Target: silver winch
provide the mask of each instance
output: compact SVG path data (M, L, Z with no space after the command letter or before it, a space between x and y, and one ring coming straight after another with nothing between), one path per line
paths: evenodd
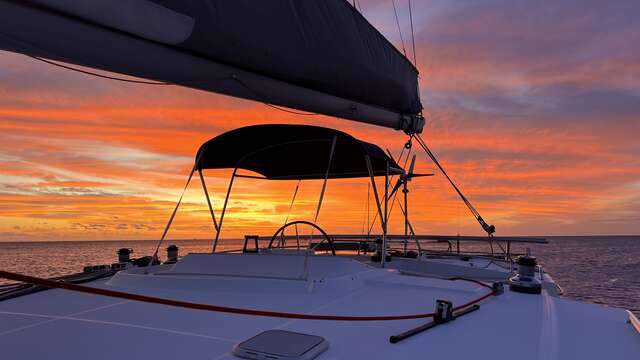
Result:
M536 258L527 253L527 255L519 256L516 261L518 267L517 274L509 279L509 287L511 291L532 294L541 294L541 281L535 277L537 263Z

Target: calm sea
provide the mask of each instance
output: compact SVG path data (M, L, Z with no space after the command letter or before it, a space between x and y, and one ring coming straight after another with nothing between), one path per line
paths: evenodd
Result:
M549 237L550 244L531 246L531 250L543 266L565 290L565 297L629 309L640 315L640 236L581 236L579 237ZM69 274L81 271L84 266L88 265L112 263L116 261L116 250L121 247L134 248L134 257L150 255L155 247L155 241L75 241L73 242L0 242L0 269L39 276L49 277ZM179 246L181 254L192 252L205 252L210 250L210 243L203 240L183 240L168 242ZM237 248L238 242L227 243L227 247ZM7 282L0 278L0 284Z

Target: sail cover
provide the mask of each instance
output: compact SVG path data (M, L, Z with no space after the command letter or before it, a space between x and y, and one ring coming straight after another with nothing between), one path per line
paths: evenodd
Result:
M32 0L28 1L0 0L0 49L7 50L60 61L229 95L414 132L421 131L423 122L415 67L356 10L345 0L300 1L288 0L129 0L121 2L106 0Z
M310 179L341 178L369 177L369 173L365 156L369 159L374 176L386 175L388 163L390 175L397 175L402 173L400 166L381 149L377 146L357 139L350 135L337 130L317 126L301 125L269 124L243 127L222 134L204 143L197 152L195 166L196 170L238 168L253 171L270 180L293 180ZM330 157L331 163L327 173Z

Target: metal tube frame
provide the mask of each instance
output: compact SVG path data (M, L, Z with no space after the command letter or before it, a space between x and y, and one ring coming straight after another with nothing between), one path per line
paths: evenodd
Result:
M215 253L216 248L222 228L223 222L227 207L229 198L232 188L236 175L238 168L236 167L233 171L228 187L222 211L220 217L220 219L216 233L216 236L212 248L212 253Z
M385 176L385 202L384 207L385 215L383 216L382 205L378 194L377 187L375 180L375 174L374 174L370 158L368 155L365 155L365 160L370 178L371 184L375 199L379 217L383 233L383 252L381 262L381 267L384 267L384 262L386 254L386 242L387 228L386 226L388 202L388 178L389 166L388 161Z
M149 271L155 260L159 259L158 258L158 253L160 248L166 237L176 215L183 198L190 183L194 173L196 169L196 165L194 165L188 177L187 181L183 190L170 217L161 237L157 244L154 252L145 270L145 274L149 274Z
M321 191L318 202L313 224L317 222L326 189L328 178L329 175L334 153L337 140L337 136L334 136L332 142L327 167L325 174ZM305 252L304 269L304 279L307 280L309 272L308 257L310 252L315 250L319 243L314 247L312 249L312 238L314 235L314 231L313 229L311 235L309 238L309 242L307 246L307 251ZM297 226L296 228L296 235L297 233ZM299 248L299 242L298 245Z
M373 193L374 193L374 198L376 202L376 206L378 211L378 216L382 219L383 219L382 212L382 207L377 190L377 187L370 159L369 155L365 155L365 159L367 167L368 172L370 177L371 184Z
M331 165L332 164L333 156L337 140L337 136L334 136L332 143L327 167L324 178L323 183L317 207L314 219L314 223L317 221L323 200L325 192Z
M416 245L420 254L422 253L422 249L419 240L414 236L416 235L414 230L410 222L407 217L407 223L409 232L413 238ZM402 205L397 198L396 201L402 213L405 214L405 210Z
M408 187L406 179L403 184L404 204L404 232L405 238L403 252L406 256L407 253L408 237L408 227L409 222L408 213L408 191L409 193Z
M287 215L284 222L283 226L287 224L296 199L299 188L301 181L302 180L298 180L297 184L294 191ZM284 233L283 231L282 236L279 242L279 246L282 247L286 246L285 242L286 242L285 238L284 237ZM296 226L296 234L297 232L297 224ZM299 245L299 239L298 241L298 247Z
M217 232L219 229L214 213L205 180L201 169L198 169L198 171L201 182L208 206L212 219L214 227L214 228Z
M385 266L385 262L387 251L387 239L388 217L388 208L389 176L389 163L388 160L386 164L385 181L385 193L384 212L383 235L382 246L381 267L384 268Z

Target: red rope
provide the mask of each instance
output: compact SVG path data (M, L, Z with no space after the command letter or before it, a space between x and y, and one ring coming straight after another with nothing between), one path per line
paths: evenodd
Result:
M55 288L91 294L125 299L184 308L208 311L257 316L297 319L313 320L352 321L380 321L403 320L434 317L434 313L427 313L407 315L372 316L358 316L324 315L292 313L259 310L203 304L155 297L105 289L91 287L64 282L29 276L0 270L0 277L12 280L39 285L49 288ZM479 302L491 296L495 295L493 291L481 297L460 306L454 308L455 311L469 306ZM450 280L463 280L476 283L491 289L488 285L475 280L460 278L454 278Z
M491 290L491 291L483 296L476 299L470 301L462 305L456 306L451 310L456 311L470 306L480 302L491 296L495 296L496 294L491 286L483 282L476 280L467 278L459 277L454 277L449 279L453 281L460 280L471 282L487 288Z

